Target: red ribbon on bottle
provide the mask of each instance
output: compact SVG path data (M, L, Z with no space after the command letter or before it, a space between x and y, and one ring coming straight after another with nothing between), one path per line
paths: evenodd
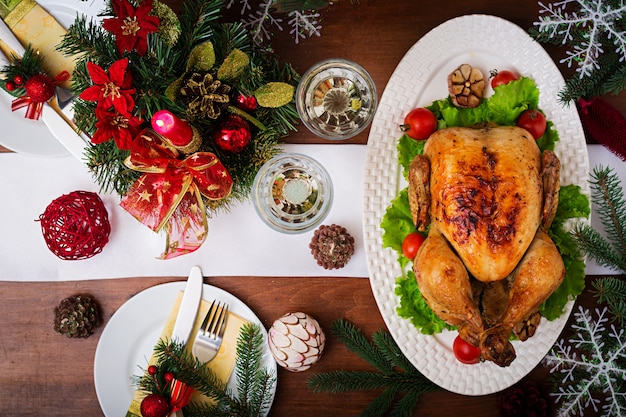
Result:
M233 183L232 178L227 170L215 154L208 152L198 152L179 160L179 153L174 147L155 132L149 129L144 129L133 142L125 166L144 173L130 188L119 205L143 224L156 232L166 231L166 248L160 259L170 259L196 250L202 245L208 233L208 224L203 196L211 200L218 200L227 197L231 192Z
M32 100L29 96L25 95L12 101L11 106L12 112L24 107L27 107L25 117L26 118L34 120L38 120L41 115L43 110L44 102ZM61 71L52 81L53 86L56 87L64 82L69 79L70 75L69 71Z

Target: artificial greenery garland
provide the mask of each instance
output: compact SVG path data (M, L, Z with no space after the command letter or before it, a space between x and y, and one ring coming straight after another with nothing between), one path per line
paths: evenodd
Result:
M238 78L230 82L232 94L251 95L261 87L274 81L296 86L299 76L289 64L281 65L275 56L253 44L246 29L240 24L221 23L222 0L187 0L182 7L179 18L165 5L155 0L152 13L160 18L159 32L146 35L147 51L143 56L135 50L122 53L118 51L115 36L103 28L99 22L89 21L84 17L77 18L58 48L63 54L79 56L73 78L72 91L78 96L93 84L87 66L88 61L105 69L122 57L129 59L129 68L135 90L133 115L142 119L147 127L153 114L160 109L167 109L184 119L188 119L184 104L165 95L169 86L187 72L192 52L197 46L208 41L213 45L216 67L233 51L238 50L249 56L249 63ZM219 201L205 201L209 212L228 207L234 200L241 201L247 198L256 172L270 158L280 152L279 139L294 130L298 116L292 99L288 104L278 107L260 107L249 117L261 123L262 129L255 123L252 128L254 139L246 149L238 153L229 153L216 146L211 136L220 119L197 118L190 122L201 132L203 141L199 151L213 152L227 168L234 181L231 196ZM86 152L86 163L103 191L114 191L123 196L140 176L139 172L128 169L123 163L129 154L128 150L118 148L113 140L89 146ZM79 129L91 137L96 131L95 103L77 97L74 104L76 123ZM116 15L110 3L100 16L106 19Z

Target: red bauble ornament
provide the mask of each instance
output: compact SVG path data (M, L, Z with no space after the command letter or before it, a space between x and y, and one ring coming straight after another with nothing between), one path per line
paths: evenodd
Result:
M174 373L170 371L166 372L165 372L164 376L164 380L166 383L170 383L175 377Z
M10 92L15 90L16 88L16 84L14 82L8 81L5 85L5 89Z
M140 412L143 417L166 417L169 413L169 403L163 396L159 394L154 393L146 396L142 401L140 405Z
M25 86L26 94L33 102L47 102L54 94L54 83L47 75L43 74L35 74L29 78L26 82Z
M157 366L153 365L150 365L148 368L148 373L152 376L156 375L156 374L158 370Z
M251 130L248 122L241 117L235 115L231 115L224 119L223 121L213 133L213 138L217 145L223 150L235 153L241 152L248 144L252 137Z
M247 112L252 112L256 110L258 106L258 102L254 96L248 96L241 94L236 97L236 107L237 107Z
M24 78L23 76L18 74L14 76L13 81L16 85L22 85L24 82Z
M101 252L108 240L110 232L110 225L107 211L101 199L96 193L84 191L75 191L57 198L49 204L39 219L41 224L44 239L49 249L58 257L65 260L76 260L89 258Z

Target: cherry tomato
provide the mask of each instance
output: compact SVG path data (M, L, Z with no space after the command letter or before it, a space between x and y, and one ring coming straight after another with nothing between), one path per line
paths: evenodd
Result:
M541 111L537 110L526 110L519 117L517 122L517 126L521 127L527 130L535 139L539 139L545 133L547 124L545 115Z
M402 250L404 255L408 258L412 260L414 259L425 238L423 235L417 232L412 232L407 235L404 239L402 243Z
M402 131L406 133L410 137L417 140L426 140L437 128L437 121L433 113L429 110L425 108L415 108L406 115L404 119L404 124L400 126Z
M491 85L494 89L500 85L507 84L511 81L519 79L517 75L511 71L505 70L501 70L496 73L493 77L491 81Z
M465 364L475 364L480 362L480 358L481 354L480 348L474 346L470 344L457 335L453 343L453 351L456 359Z

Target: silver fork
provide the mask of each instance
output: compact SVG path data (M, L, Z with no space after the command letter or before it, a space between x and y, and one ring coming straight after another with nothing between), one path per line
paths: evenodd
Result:
M197 357L199 361L206 363L214 359L217 354L222 342L227 320L228 312L228 304L217 302L214 300L202 323L201 327L196 335L192 349L192 353Z

